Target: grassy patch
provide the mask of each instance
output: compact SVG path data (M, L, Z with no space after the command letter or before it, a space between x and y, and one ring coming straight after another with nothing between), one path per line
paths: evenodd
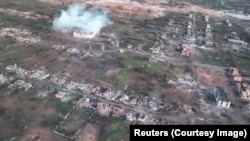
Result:
M124 69L120 72L120 75L116 81L115 84L115 88L116 90L120 90L124 88L126 84L125 84L127 80L129 80L131 76L131 72L128 71L130 70Z
M106 71L105 68L101 67L99 67L95 69L96 74L102 79L106 78L105 77L105 75Z
M11 45L15 43L11 38L5 38L4 40L0 41L1 42L0 47L0 56L6 52L8 51L8 47L6 46Z
M60 119L57 115L53 114L54 115L50 115L43 120L41 121L41 125L44 126L48 126L53 127L57 125L59 123Z
M209 52L204 50L200 50L203 56L202 57L202 61L205 63L212 65L224 66L225 64L221 56L218 52Z
M0 120L5 121L5 120L9 120L10 119L10 115L8 114L4 108L0 107Z
M134 92L134 93L145 96L149 96L149 92L153 90L152 89L148 87L146 88L141 88L137 86L133 86L135 85L131 86L133 85L129 85L129 88L127 89L135 91Z
M122 139L126 132L124 125L124 123L122 119L116 118L113 118L109 119L109 120L107 124L106 130L104 136L105 134L105 140L108 141L120 141Z
M128 68L124 68L120 73L118 78L115 83L115 89L123 89L125 85L126 81L130 80L132 73L133 75L134 69L136 69L144 67L144 64L146 64L147 60L144 60L146 59L141 57L135 56L134 56L127 54L123 54L121 58L122 60L122 64Z
M122 59L124 65L128 67L136 68L140 67L144 67L142 66L147 62L149 61L145 59L147 58L143 58L139 56L135 56L128 54L124 54L122 57L123 61Z
M92 109L84 108L77 108L73 109L66 119L65 119L56 126L56 130L68 136L73 136L77 130L81 128L87 121L89 117L93 112L93 110Z
M24 59L32 55L32 49L30 48L18 48L14 50L11 50L7 52L2 53L0 57L0 61L3 62L8 65L9 64L19 63Z
M52 98L51 103L52 101L52 103L56 109L56 111L61 113L65 115L66 114L71 110L73 106L72 105L71 103L67 102L61 102L61 100L56 98Z
M17 26L20 24L20 19L16 17L7 15L5 14L1 14L0 12L0 17L1 23L0 24L0 28L8 27Z
M151 68L154 70L162 70L162 66L161 62L152 62L151 64Z
M250 63L249 59L238 57L233 57L233 59L236 65L240 68L248 70L250 69Z

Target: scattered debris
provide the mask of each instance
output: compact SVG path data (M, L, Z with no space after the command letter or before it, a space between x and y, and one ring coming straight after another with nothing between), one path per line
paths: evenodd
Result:
M18 80L16 81L12 84L11 84L7 87L11 89L17 89L15 88L20 89L24 88L25 91L29 90L32 86L32 84L30 83L26 83L26 82L22 80Z
M58 98L63 102L67 102L71 100L72 98L71 94L69 93L59 91L56 95L55 93L55 97Z
M213 87L213 94L214 96L218 107L226 108L230 108L231 102L228 97L227 94L224 89L223 89L219 87L215 87L214 89Z

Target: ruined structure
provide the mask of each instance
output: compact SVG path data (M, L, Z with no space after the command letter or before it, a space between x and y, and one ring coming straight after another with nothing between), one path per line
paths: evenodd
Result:
M215 98L217 106L219 107L226 108L230 108L231 102L228 97L226 92L225 91L225 90L220 87L217 87L213 88L213 94Z
M233 81L241 83L243 79L238 69L236 68L230 68L229 71L232 77L233 77Z
M238 83L236 84L238 92L243 100L249 101L250 99L250 88L249 84L245 83Z
M183 55L181 56L190 57L191 53L191 49L190 49L189 45L185 44L181 45L183 46L182 49L183 47L181 54Z
M213 44L213 42L211 30L211 25L209 24L207 24L206 29L206 33L205 42L206 46L212 46Z

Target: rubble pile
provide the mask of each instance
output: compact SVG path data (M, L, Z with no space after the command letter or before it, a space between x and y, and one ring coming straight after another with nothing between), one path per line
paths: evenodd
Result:
M190 57L191 53L191 50L189 46L187 45L183 45L182 54L181 52L182 56L189 57Z
M80 51L76 48L69 48L69 50L68 48L66 52L70 54L80 54Z
M26 83L26 82L22 80L18 80L14 82L14 83L9 85L8 88L13 89L20 89L24 88L25 91L29 90L32 86L32 84L30 83Z
M48 96L48 92L44 91L40 91L39 93L38 91L37 97L42 98L44 98Z
M13 39L18 41L21 42L28 43L32 43L30 44L36 43L41 41L41 39L37 37L33 37L31 32L27 31L29 30L21 29L23 30L16 28L2 28L0 31L0 36L7 36L13 38Z
M66 77L65 76L57 75L53 75L49 78L49 82L54 83L52 84L56 84L60 87L61 87L65 84L66 80Z
M63 45L53 45L52 48L58 50L64 50L65 48L65 46Z
M0 8L0 13L9 14L9 15L18 16L22 18L29 19L37 20L42 19L49 19L49 17L44 15L37 14L30 12L25 12L19 11L12 9L8 9Z
M0 85L5 84L7 81L8 83L8 78L7 78L2 74L0 74Z
M76 82L72 80L70 81L68 80L70 74L66 73L48 74L46 70L43 68L30 70L26 70L16 65L11 65L6 67L6 71L14 72L19 75L42 81L47 80L52 83L58 86L66 89L75 91L79 91L107 99L108 100L124 104L146 110L147 111L156 111L163 110L170 105L160 102L153 98L143 97L137 97L133 96L126 91L115 91L111 89L106 89L99 86L88 84L84 82ZM117 117L121 116L125 116L125 112L123 108L104 102L96 102L88 98L82 98L75 104L79 107L84 107L93 108L97 110L100 114L105 115ZM59 91L55 96L63 101L61 102L66 102L72 99L72 95L69 93ZM16 86L21 87L22 85L27 91L32 85L21 80L8 86L12 88ZM143 122L150 122L155 123L147 119L147 116L142 115L138 117L138 121ZM40 96L47 95L45 94L41 93Z
M95 37L96 34L94 33L90 34L86 34L78 32L73 32L73 37L75 37L81 39L90 39L94 37Z
M31 73L29 77L32 78L40 80L43 80L49 77L51 75L47 73L44 71L44 69L41 70L31 70Z
M240 39L240 38L236 32L232 32L231 36L230 34L228 40L230 43L239 45L246 46L248 45L248 43Z
M132 122L135 121L145 124L153 124L162 125L166 125L170 124L170 120L169 120L165 118L157 118L148 116L144 114L141 114L132 112L128 112L127 114L126 112L126 118L127 120Z
M184 90L188 92L193 93L201 94L203 91L209 89L206 86L194 80L193 79L190 75L187 75L183 78L179 78L175 81L171 80L168 81L168 84L173 85L177 86L176 87L176 88Z
M212 46L213 44L213 40L211 26L210 24L207 24L206 29L206 33L205 37L206 35L205 40L205 44L208 46Z
M192 31L191 32L192 26L192 22L189 21L188 23L187 30L187 37L188 39L191 35Z
M69 93L63 92L59 92L54 96L59 99L63 102L67 102L71 100L72 98L71 94Z
M81 108L82 107L93 108L95 107L92 107L93 104L90 98L86 98L85 97L81 98L81 99L77 101L76 106Z
M244 83L244 81L243 77L238 68L235 68L233 67L229 69L229 73L236 85L238 93L240 94L242 99L245 100L250 101L250 85L246 83Z

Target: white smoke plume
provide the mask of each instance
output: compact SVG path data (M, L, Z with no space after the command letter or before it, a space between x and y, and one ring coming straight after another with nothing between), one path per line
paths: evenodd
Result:
M76 30L74 29L81 30L79 31L88 34L95 34L100 32L102 28L112 24L111 20L108 17L105 11L97 7L88 8L83 4L74 4L70 6L69 6L67 10L62 10L60 16L54 19L52 28L55 30L63 32L63 31L72 30Z

